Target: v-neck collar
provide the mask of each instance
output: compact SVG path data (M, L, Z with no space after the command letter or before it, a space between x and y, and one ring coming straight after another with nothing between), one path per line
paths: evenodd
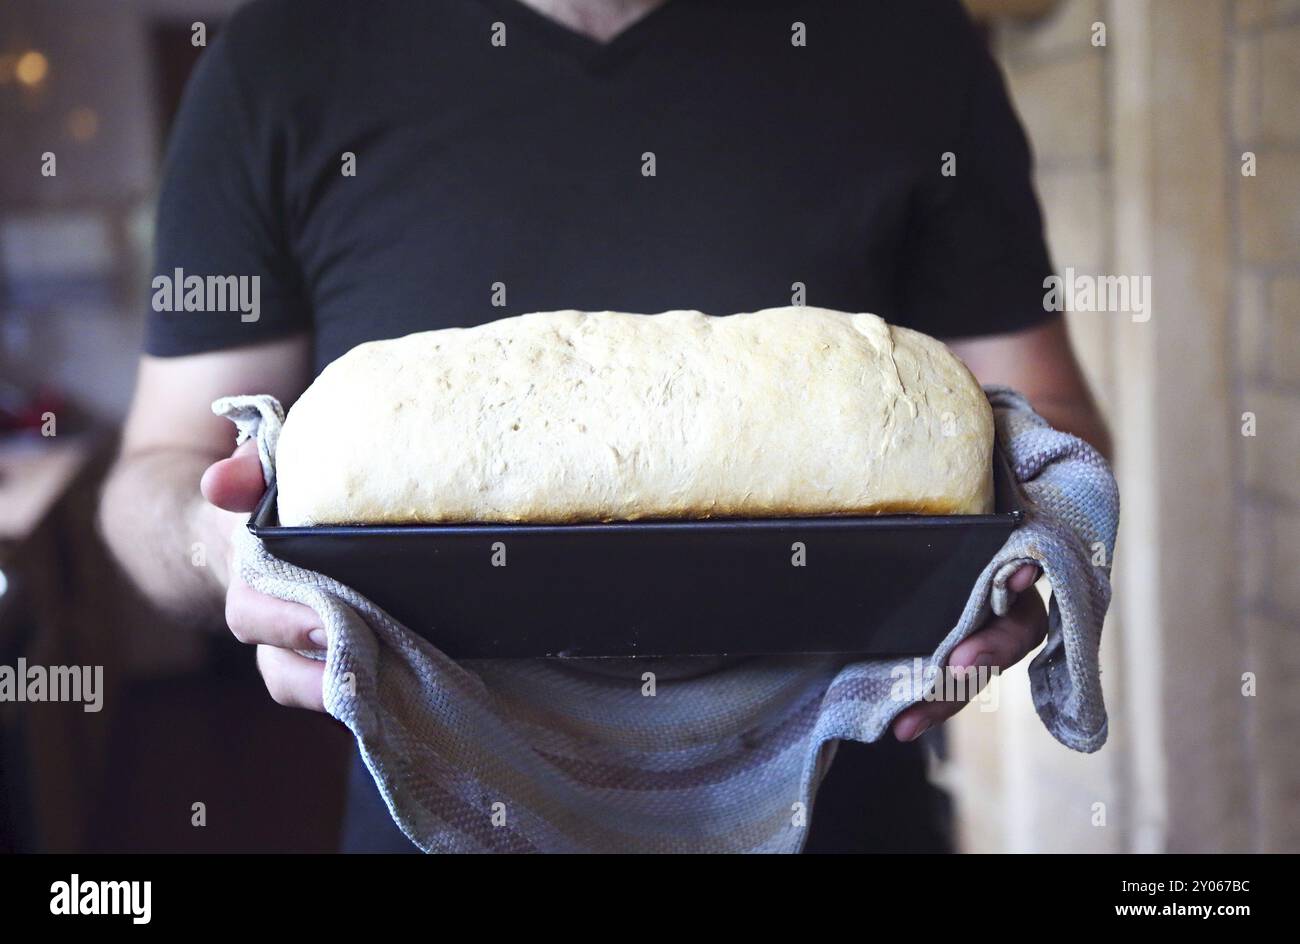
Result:
M516 27L525 31L593 73L605 73L617 68L656 34L687 0L667 0L627 26L608 41L602 42L584 34L544 14L520 0L480 0L503 17L507 28Z

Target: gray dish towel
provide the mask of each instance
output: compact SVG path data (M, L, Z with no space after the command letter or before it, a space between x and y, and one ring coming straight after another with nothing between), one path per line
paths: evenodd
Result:
M876 741L898 713L923 695L898 696L901 660L848 661L845 657L601 661L513 660L455 663L348 586L276 559L245 529L236 534L238 572L255 590L312 607L327 630L323 700L327 711L350 729L396 823L417 846L429 852L535 851L556 852L795 852L803 847L815 795L837 739ZM927 672L943 665L957 643L1011 603L1004 583L1021 564L1037 563L1052 585L1049 637L1028 668L1034 702L1043 724L1064 746L1094 752L1106 741L1107 723L1099 677L1098 648L1110 591L1109 573L1118 519L1118 491L1106 461L1082 440L1051 429L1012 389L988 387L1000 442L1026 501L1024 520L975 583L959 623L925 662ZM255 436L268 482L284 412L271 397L219 399L212 408L238 425L240 440Z

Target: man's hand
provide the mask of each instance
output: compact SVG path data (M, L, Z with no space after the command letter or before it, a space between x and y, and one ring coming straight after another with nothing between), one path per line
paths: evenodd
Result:
M141 357L134 398L124 426L120 453L109 475L102 496L99 521L104 538L128 576L152 603L190 625L219 628L222 606L229 581L225 568L229 536L240 516L204 502L196 485L207 466L230 454L233 429L229 421L213 414L210 406L217 397L255 392L271 394L287 407L302 393L310 378L311 342L306 334L261 344L177 357Z
M322 648L319 623L309 608L256 594L232 573L229 558L233 528L241 527L264 490L255 444L247 443L229 457L232 424L212 413L211 404L217 397L254 392L271 394L288 407L310 381L311 339L305 334L249 346L176 357L142 357L132 408L124 428L122 448L104 490L100 515L101 529L120 564L151 601L185 621L219 628L222 602L230 628L242 641L259 646L258 662L272 697L280 703L321 709L322 664L296 655L292 649ZM205 550L201 565L196 563L196 549ZM195 490L202 475L202 498Z
M1018 662L1036 648L1045 639L1047 628L1047 615L1041 599L1031 588L1040 575L1037 567L1025 564L1008 579L1007 587L1016 597L1008 613L1002 617L995 617L956 646L948 659L947 666L952 669L964 669L973 667L996 668L1000 672ZM891 728L899 741L911 741L956 714L967 702L933 701L919 703L906 709L895 718ZM976 692L966 692L972 697Z
M323 711L322 688L324 663L298 654L295 650L325 650L326 638L318 616L307 606L277 599L255 591L229 567L230 576L225 599L225 617L231 632L242 643L257 646L257 663L271 698L282 705ZM238 447L232 455L209 466L201 479L201 493L211 505L228 512L250 513L262 496L264 485L255 442L250 440Z
M1109 455L1109 438L1072 349L1064 319L1059 316L1032 328L1008 334L948 341L950 347L964 361L981 384L1005 384L1020 391L1052 426L1083 438L1105 455ZM1000 672L1020 661L1040 644L1047 634L1047 615L1040 597L1030 590L1040 575L1037 567L1026 565L1017 570L1008 581L1008 589L1018 597L1005 617L995 617L961 643L950 653L947 668L997 667ZM965 703L935 701L911 706L894 719L892 730L900 741L910 741L956 714Z

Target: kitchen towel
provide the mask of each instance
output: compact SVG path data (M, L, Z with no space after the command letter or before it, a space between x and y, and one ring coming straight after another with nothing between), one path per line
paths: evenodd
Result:
M1041 721L1059 742L1077 751L1094 752L1106 741L1107 721L1099 678L1098 647L1110 593L1110 564L1118 521L1118 490L1106 461L1083 440L1052 429L1017 392L988 386L1000 444L1022 492L1024 519L976 582L959 622L926 660L849 660L844 657L604 661L512 660L454 662L348 586L274 558L246 528L235 532L237 571L255 590L312 607L327 631L323 700L327 711L350 729L396 823L416 845L428 852L798 852L805 840L818 786L839 739L876 741L900 711L927 695L955 644L1012 604L1006 581L1023 563L1037 564L1051 585L1048 638L1028 667L1032 697ZM283 410L271 396L218 399L212 410L237 424L239 441L256 437L265 478L270 483Z

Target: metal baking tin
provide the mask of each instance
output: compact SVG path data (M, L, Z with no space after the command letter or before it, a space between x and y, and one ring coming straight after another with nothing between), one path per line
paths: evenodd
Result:
M541 525L514 524L280 527L276 515L276 485L271 484L248 524L273 556L327 575L357 590L451 657L459 659L553 657L566 658L840 653L879 657L929 654L957 623L975 581L1021 519L1010 476L998 462L999 514L950 516L848 516Z

